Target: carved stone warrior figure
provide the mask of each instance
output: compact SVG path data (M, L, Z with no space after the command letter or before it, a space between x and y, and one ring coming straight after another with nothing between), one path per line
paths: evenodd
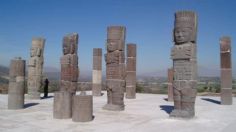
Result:
M195 113L194 107L195 105L195 101L197 90L196 92L197 80L197 68L196 47L197 21L197 17L195 13L190 11L180 11L176 13L175 14L175 26L173 36L174 34L174 40L175 44L172 49L171 53L171 57L173 60L174 80L173 84L174 94L174 110L171 112L170 117L190 118L194 117Z
M220 39L220 46L221 64L221 104L224 105L232 105L233 100L232 97L232 72L231 55L231 41L230 37L225 36Z
M70 34L64 37L63 40L63 55L60 60L61 62L61 85L60 87L61 91L68 91L73 94L75 94L76 93L78 76L79 75L78 62L77 50L78 44L78 34L76 33L72 34Z
M28 96L26 96L30 99L40 99L40 93L39 91L42 86L43 82L42 81L42 75L44 59L43 55L45 42L45 39L41 38L33 38L32 42L32 46L30 52L30 57L28 65L28 80L27 84L28 88Z
M106 68L106 85L108 100L107 104L104 107L104 109L111 110L124 110L124 100L125 80L125 57L124 53L125 41L125 27L119 26L110 26L112 27L108 27L107 32L108 30L107 39L107 54L105 54Z

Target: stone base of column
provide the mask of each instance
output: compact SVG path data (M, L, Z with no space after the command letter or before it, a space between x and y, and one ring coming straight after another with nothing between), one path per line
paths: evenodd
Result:
M107 104L103 107L104 110L117 111L123 111L125 108L124 104L123 106L119 105Z
M101 90L102 88L102 84L93 84L92 88L92 92L93 96L102 96Z
M72 110L73 108L72 117L72 121L77 122L85 122L92 121L93 119L93 99L92 95L75 95L73 98L73 106Z
M126 86L126 99L136 99L136 90L135 86Z
M72 94L69 92L65 91L61 91L59 92L55 92L54 95L53 113L53 118L60 119L67 119L72 117Z
M168 101L173 102L173 85L172 84L168 84Z
M24 107L24 82L11 82L9 83L8 96L8 109L13 109L11 110L19 109L23 109Z
M231 88L227 89L222 88L221 91L221 105L232 105L232 101L233 103L232 98L232 89Z

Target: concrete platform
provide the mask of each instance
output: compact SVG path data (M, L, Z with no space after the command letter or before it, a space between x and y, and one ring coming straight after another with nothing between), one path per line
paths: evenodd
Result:
M125 100L125 111L117 112L103 110L102 108L106 103L106 94L100 97L93 97L94 111L93 109L94 121L83 123L76 123L69 119L61 120L57 119L53 119L53 94L48 94L52 97L50 98L39 100L26 100L24 109L20 110L7 110L7 95L0 95L0 132L66 132L131 132L236 132L236 98L234 97L233 101L234 101L233 105L219 105L220 97L211 97L201 96L197 97L196 106L196 118L189 120L185 120L169 118L169 113L173 108L173 103L165 101L166 95L148 94L137 94L136 99Z

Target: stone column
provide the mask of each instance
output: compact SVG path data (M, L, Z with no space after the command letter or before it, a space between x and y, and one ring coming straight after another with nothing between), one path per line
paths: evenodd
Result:
M171 112L170 117L191 118L195 116L195 101L197 90L196 91L197 85L197 60L196 47L197 21L197 17L195 13L191 11L180 11L175 13L175 23L174 31L173 36L174 34L174 45L171 52L171 57L173 61L174 79L173 85L174 93L174 110Z
M106 66L106 83L107 95L108 99L107 103L103 108L107 110L119 111L124 110L124 100L125 80L125 55L124 51L125 47L125 31L126 31L125 27L121 26L111 26L107 28L107 54L105 54Z
M173 68L169 68L168 71L168 101L173 101L173 76L174 72L173 74Z
M93 79L92 90L93 96L101 96L102 84L102 49L100 48L94 48L93 51Z
M220 40L220 47L221 65L221 104L224 105L232 105L232 74L231 57L231 41L230 37L222 37Z
M136 44L130 44L132 43L128 44L127 45L127 54L126 75L126 98L129 99L135 99L136 97Z
M8 98L8 109L20 109L24 108L24 97L25 79L25 60L23 60L19 57L16 58L12 60L11 61L10 66L9 77L10 77L9 81Z
M78 35L77 33L73 33L73 34L66 35L63 39L63 55L60 60L61 62L61 74L60 91L56 93L55 92L54 103L54 110L53 112L54 118L63 119L72 117L72 97L76 94L78 75L79 75L78 60L77 52L78 42Z
M28 65L28 83L27 81L28 93L27 98L32 99L40 99L40 91L39 91L43 84L42 75L44 59L43 55L44 51L45 39L41 38L33 38L32 42L32 46L30 52L30 57Z

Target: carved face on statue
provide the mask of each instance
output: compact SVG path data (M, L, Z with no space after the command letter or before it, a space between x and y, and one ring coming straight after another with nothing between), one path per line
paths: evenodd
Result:
M70 49L72 48L70 48L70 44L67 43L63 43L63 54L65 55L70 53Z
M114 42L110 42L108 43L107 44L107 50L111 52L117 50L117 44Z
M36 47L32 47L30 51L30 56L33 57L37 55L37 48Z
M176 29L175 27L174 34L175 42L178 44L187 43L185 42L190 42L191 40L192 32L192 28L188 27L177 27Z

